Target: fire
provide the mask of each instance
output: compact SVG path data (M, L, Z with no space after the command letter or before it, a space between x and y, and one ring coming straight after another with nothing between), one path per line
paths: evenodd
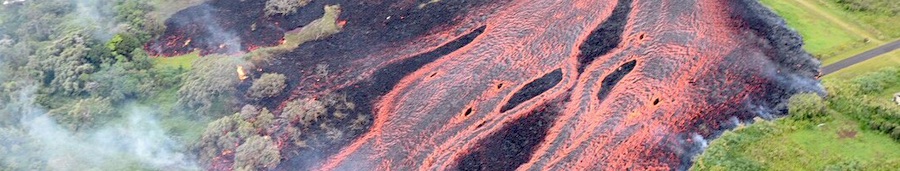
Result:
M239 80L242 81L243 81L248 78L248 77L243 67L243 66L238 65L240 66L237 66L236 72L237 72Z

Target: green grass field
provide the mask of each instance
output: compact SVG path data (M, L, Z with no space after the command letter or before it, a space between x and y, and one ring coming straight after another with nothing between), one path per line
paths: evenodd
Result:
M181 67L190 71L192 62L200 57L199 51L194 51L194 52L178 56L166 57L157 57L153 58L154 65L153 66L157 68L168 67L172 67L177 68Z
M869 12L856 12L847 10L840 5L830 0L762 0L760 1L785 19L788 24L803 36L806 50L821 60L824 65L828 65L884 44L900 37L900 22L900 16Z
M896 168L900 168L900 144L878 132L860 129L855 120L850 119L840 114L833 114L834 120L813 128L787 131L782 134L769 136L753 143L742 154L748 158L758 162L766 168L792 170L822 170L844 164L854 163L866 169L880 170Z
M897 112L891 94L900 91L900 85L884 85L862 93L863 87L873 87L876 82L871 78L881 78L888 84L897 82L893 76L898 76L896 70L885 68L879 71L849 78L827 77L822 81L831 93L824 103L827 107L827 114L811 120L801 120L793 113L786 117L771 121L757 120L752 124L727 132L711 142L709 148L696 159L693 170L895 170L900 167L900 139L891 138L890 133L872 128L871 121L888 118ZM846 106L876 106L881 109L865 108L846 108ZM870 82L858 82L867 80Z
M886 11L900 11L900 1L892 0L841 0L848 2L869 3L866 11L856 11L848 10L846 5L839 4L835 2L837 0L815 0L818 4L833 14L838 16L863 28L867 31L874 34L878 39L885 40L900 38L900 15L897 13L883 12ZM815 1L813 0L803 0L806 1Z
M871 130L862 129L856 121L837 112L831 111L832 120L816 126L798 128L787 118L771 121L760 120L753 124L726 133L711 143L709 148L697 160L692 170L888 170L900 168L900 143L881 133Z
M842 48L855 46L862 43L863 37L856 34L827 19L818 13L807 9L793 0L762 0L762 2L774 10L778 14L784 18L790 26L799 32L803 37L806 44L804 48L809 52L824 59L829 59L832 57L839 55L840 51L836 50Z

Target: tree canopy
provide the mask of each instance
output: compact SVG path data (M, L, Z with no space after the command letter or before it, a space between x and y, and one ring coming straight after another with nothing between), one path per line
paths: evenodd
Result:
M258 79L254 81L252 85L249 89L249 96L253 98L259 99L277 96L285 89L286 85L286 77L281 74L265 73Z

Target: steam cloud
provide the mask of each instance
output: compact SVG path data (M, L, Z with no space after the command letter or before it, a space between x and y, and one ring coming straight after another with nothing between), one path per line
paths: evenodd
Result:
M129 107L123 120L109 124L92 132L73 132L63 128L47 115L45 110L34 105L33 91L37 89L32 87L19 92L19 98L10 103L4 102L8 105L3 112L14 112L22 118L19 124L5 125L0 129L0 160L0 165L8 167L13 166L20 168L35 168L27 165L42 165L51 170L79 170L104 169L126 170L143 169L166 170L199 170L198 165L182 152L184 147L165 133L154 114L149 109L138 106Z
M127 25L120 24L111 16L115 16L115 12L113 6L114 2L106 0L77 0L73 1L76 7L73 15L78 17L76 18L78 26L92 30L94 37L99 40L109 40L114 35L124 30Z
M217 22L221 19L211 12L218 10L220 10L208 4L204 3L195 7L200 9L197 17L186 19L174 19L174 22L180 25L198 25L205 30L200 32L207 34L206 39L206 47L215 47L219 49L218 52L222 52L226 54L232 54L241 52L242 48L241 42L241 38L231 31L227 31Z

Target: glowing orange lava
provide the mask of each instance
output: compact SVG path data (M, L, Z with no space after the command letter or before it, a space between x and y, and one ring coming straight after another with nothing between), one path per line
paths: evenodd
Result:
M290 122L272 126L267 135L274 137L283 157L281 169L292 170L685 170L707 140L743 121L758 117L770 119L785 114L785 99L798 92L821 92L817 79L819 63L803 50L799 35L784 26L784 22L755 0L555 0L494 1L464 0L443 0L420 7L418 1L353 1L321 0L318 5L341 4L342 12L339 21L342 31L325 39L306 42L292 52L277 56L277 60L248 74L275 72L284 74L293 88L277 97L257 102L278 114L289 101L297 99L315 99L333 94L344 95L356 104L354 115L375 117L367 129L348 134L351 139L308 153L292 143L284 128L298 125ZM194 36L186 32L208 32L191 24L183 24L182 31L173 29L146 48L153 53L170 54L185 53L191 48L200 48L206 52L225 52L228 46L207 47L208 42L222 42L214 36ZM261 32L235 29L242 42L230 44L251 50L273 44L283 44L282 32L256 36ZM212 163L212 170L228 169L234 155L225 154ZM224 28L251 28L229 27L229 23L254 23L262 18L245 11L247 21L217 21ZM276 26L292 24L293 29L303 24L283 18L265 22ZM242 9L234 6L243 2L222 0L220 6ZM297 11L311 13L323 7L311 5ZM298 18L316 18L320 13L296 16ZM302 134L309 136L317 133L310 127ZM304 155L322 158L305 161ZM342 121L328 122L341 127Z
M352 170L356 167L383 170L444 170L465 168L480 160L506 160L487 152L503 147L486 145L505 140L491 137L511 137L522 121L535 121L549 125L545 132L536 131L540 137L523 162L512 167L521 170L568 170L683 169L692 146L702 146L695 137L707 138L728 127L727 120L732 117L742 119L763 115L754 112L778 113L770 108L781 99L766 101L769 96L760 94L774 92L788 94L799 91L817 91L814 84L793 87L795 83L785 82L779 78L795 76L800 79L814 82L818 63L807 56L798 61L779 61L775 46L789 46L765 42L768 33L753 27L756 22L734 16L739 3L714 0L701 0L686 2L671 0L631 0L612 1L588 0L568 0L564 1L516 1L485 17L485 30L469 44L428 64L406 76L375 104L375 120L371 129L316 168L323 170ZM625 25L612 49L598 56L590 56L590 60L580 60L578 48L591 37L591 33L612 17L616 6L629 9L619 17ZM554 86L505 112L501 108L529 83L558 69L562 69L562 78ZM427 44L452 32L445 31L411 44ZM433 45L394 59L401 60L433 50ZM525 119L549 111L550 119ZM786 74L783 69L797 70ZM457 30L458 25L444 30ZM755 106L770 110L754 110ZM482 168L498 167L475 165Z

